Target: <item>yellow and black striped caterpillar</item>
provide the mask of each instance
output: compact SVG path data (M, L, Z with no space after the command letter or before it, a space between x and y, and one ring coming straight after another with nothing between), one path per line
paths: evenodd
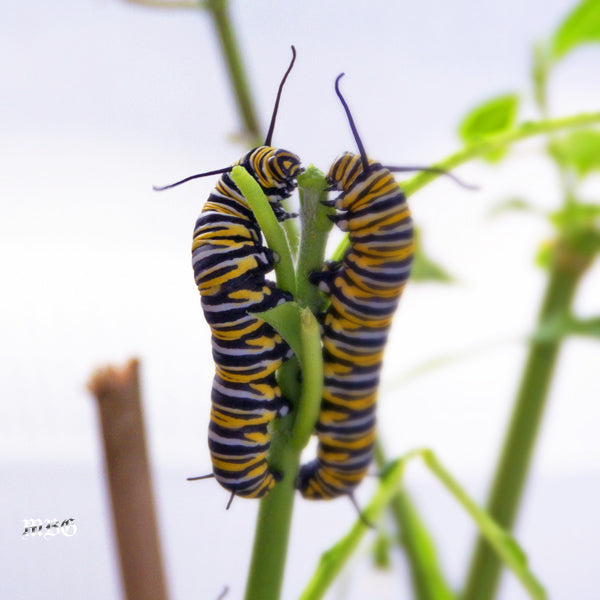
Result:
M264 496L280 477L266 462L270 444L269 423L278 415L285 414L288 409L275 378L276 371L291 354L289 347L271 326L251 314L264 311L291 299L291 295L278 289L273 282L266 280L265 274L274 268L274 253L262 243L261 231L252 211L229 175L232 167L192 176L163 189L209 174L223 173L202 210L194 228L192 248L192 262L196 284L200 292L203 311L212 333L212 352L216 368L211 395L211 415L208 440L213 470L212 476L231 493L231 501L234 496L257 498ZM235 163L244 167L259 184L280 222L292 216L283 209L281 201L288 197L296 186L295 179L302 171L299 157L287 151L270 146L281 90L297 56L292 45L293 58L280 84L269 131L264 145L251 150Z
M410 272L414 249L414 237L411 217L405 198L393 176L390 169L367 158L347 105L338 87L341 74L336 80L335 88L345 110L360 154L344 153L334 161L326 178L331 187L342 192L335 200L327 202L338 210L332 219L343 231L348 232L350 245L340 262L327 262L323 271L312 274L311 281L329 296L330 304L323 317L323 356L325 377L321 408L316 428L318 439L317 458L302 466L297 479L297 486L303 496L310 499L330 499L342 495L350 495L364 477L372 459L375 435L375 418L376 398L383 353L392 319Z

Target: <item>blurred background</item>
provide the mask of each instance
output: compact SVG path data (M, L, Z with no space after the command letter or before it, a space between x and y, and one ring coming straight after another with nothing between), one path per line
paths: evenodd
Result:
M209 339L191 269L190 248L193 224L216 179L207 178L158 195L151 189L194 173L228 166L246 150L237 137L241 128L212 23L202 11L148 9L116 0L5 3L0 26L0 170L2 213L0 228L2 291L0 303L0 597L10 599L116 599L120 594L95 404L84 386L95 367L137 356L141 359L145 418L169 588L173 599L216 598L227 584L231 600L242 597L258 503L238 499L226 513L227 493L212 481L189 484L184 478L211 471L206 439L213 368ZM537 118L529 93L532 44L547 37L575 4L570 0L402 2L232 1L232 14L264 131L293 42L299 54L283 95L273 141L325 171L338 153L356 148L332 82L344 70L343 89L368 152L388 164L429 164L460 148L456 125L473 105L503 92L526 92L521 118ZM456 172L481 190L469 193L442 177L410 202L427 253L455 277L456 285L414 284L404 294L386 355L379 409L381 436L391 457L417 447L430 446L477 500L483 502L511 406L542 293L544 275L534 264L535 251L552 232L544 220L516 212L490 219L491 208L509 198L524 198L545 211L557 207L561 199L556 171L543 154L544 138L534 138L514 147L508 159L495 168L473 161ZM599 345L574 338L563 347L516 534L528 554L532 568L554 597L595 598L600 540ZM345 532L356 515L350 502L312 503L297 499L283 598L295 599L313 571L319 555ZM475 531L469 519L427 471L415 463L406 471L407 482L439 544L442 564L454 586L462 583ZM554 117L599 109L599 47L579 49L561 63L550 82L550 112ZM365 544L327 598L399 598L408 590L408 574L400 556L394 572L374 572L367 556L372 539ZM24 518L74 518L78 531L72 538L21 539ZM575 308L582 317L598 314L598 264L582 283ZM503 581L501 598L519 600L527 595L509 575ZM421 364L446 356L462 357L419 376L410 376ZM366 503L376 482L368 480L358 491L359 502ZM599 197L600 179L589 178L589 197Z

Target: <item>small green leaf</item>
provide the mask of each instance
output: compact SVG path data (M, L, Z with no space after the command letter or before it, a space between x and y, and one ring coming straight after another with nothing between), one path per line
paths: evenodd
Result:
M586 260L591 260L600 250L600 204L593 204L577 202L570 202L558 211L551 215L551 221L567 244L570 249Z
M399 541L403 546L410 570L414 597L420 600L457 600L457 596L452 591L443 573L434 540L405 489L401 489L393 500L390 507L399 525Z
M551 215L551 221L560 231L569 231L585 229L592 229L600 225L600 204L594 204L578 202L571 202L556 212Z
M542 114L547 113L547 83L552 64L551 55L551 51L547 42L540 42L535 45L533 49L533 56L531 74L533 84L535 100Z
M491 99L477 106L464 117L459 126L459 133L461 138L466 144L470 144L488 136L502 133L511 129L515 125L519 104L519 97L515 94L506 94ZM499 148L487 154L484 158L491 162L496 162L502 158L506 152L506 148Z
M315 571L303 592L298 600L318 600L324 597L327 590L357 547L364 536L369 530L363 519L358 518L348 533L339 540L329 549L322 553ZM412 456L408 455L390 463L389 467L379 480L377 489L371 500L362 510L363 517L372 523L377 521L394 496L398 489L406 463Z
M300 307L294 302L287 302L263 312L253 313L256 316L262 319L275 329L289 345L298 357L302 357L302 343L300 333L301 322L300 311Z
M488 216L493 217L514 211L527 212L540 214L540 210L532 204L521 198L511 198L501 202L490 209Z
M533 341L541 343L555 343L568 336L578 336L596 338L600 338L600 318L582 319L578 319L574 317L565 315L560 315L540 325L536 332L532 336Z
M514 538L497 524L488 513L481 508L470 498L462 487L439 461L434 453L428 449L419 451L425 463L447 489L463 507L476 524L481 534L495 551L499 557L513 572L521 582L532 598L542 600L547 597L544 588L529 569L526 556Z
M550 153L555 159L560 164L564 167L570 168L581 178L594 171L600 171L600 131L592 129L586 129L582 130L578 130L552 140L548 147Z
M587 319L578 319L572 321L572 325L573 331L575 335L579 335L587 337L592 337L600 339L600 316L595 318Z
M376 538L373 548L373 561L376 568L382 570L389 570L391 567L391 560L390 553L392 545L392 539L383 531L379 531Z
M449 284L454 282L454 278L442 267L431 259L424 251L422 247L421 238L419 230L415 227L415 253L410 277L412 281L419 282L433 282Z
M554 60L557 61L562 58L570 51L583 44L596 42L600 42L600 2L597 0L582 0L576 8L569 14L556 31L552 39L552 55Z
M553 260L555 246L555 242L552 240L547 240L542 243L538 249L535 259L535 264L540 268L544 270L550 270Z
M571 321L569 317L565 315L557 315L557 316L539 325L537 329L531 337L533 342L545 344L546 343L552 344L559 341L571 333Z

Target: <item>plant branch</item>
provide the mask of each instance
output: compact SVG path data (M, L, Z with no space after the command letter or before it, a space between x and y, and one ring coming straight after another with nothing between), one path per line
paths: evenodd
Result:
M301 595L299 600L318 600L322 598L331 584L358 546L363 537L369 530L364 520L372 523L377 521L396 493L402 477L409 455L389 463L375 494L367 506L362 511L363 518L359 518L348 533L331 548L322 554L316 570L311 580Z
M275 267L278 288L293 294L295 290L295 276L292 258L285 235L273 212L267 199L257 181L250 176L243 166L237 165L231 170L231 178L244 196L253 212L269 246L278 255L279 260Z
M322 293L313 285L309 281L309 275L314 271L322 270L328 234L332 228L333 223L326 215L334 213L334 209L325 207L320 201L327 200L326 181L322 172L313 166L309 166L298 178L299 186L301 233L300 257L297 266L296 285L298 302L307 306L317 315L322 309L326 301Z
M545 339L532 338L513 412L488 498L487 509L490 514L500 525L508 530L513 528L528 473L556 362L563 338ZM538 320L539 329L556 318L563 318L569 315L576 290L583 274L593 257L580 256L561 240L555 245L554 258ZM501 566L486 541L479 537L473 555L463 596L464 600L489 600L494 597L500 576Z
M396 523L398 543L404 548L410 571L414 593L417 600L457 600L446 580L438 560L437 553L433 539L419 515L407 491L402 486L391 500L389 508ZM375 461L379 470L383 470L387 462L381 443L377 439L375 447Z
M440 462L430 449L417 449L388 464L382 476L380 484L371 501L363 511L364 518L371 522L377 521L382 512L390 503L396 494L406 465L409 461L419 457L430 470L461 505L473 520L481 533L505 563L510 567L533 598L537 600L545 600L546 596L544 589L528 568L526 558L516 541L470 498L464 490ZM363 520L359 518L348 534L322 555L315 573L299 600L319 600L355 550L367 529Z
M249 139L252 147L260 146L263 142L259 124L242 60L229 14L226 0L207 0L204 4L212 16L219 40L236 101L245 128L245 132Z
M493 151L510 145L524 139L538 135L547 134L563 129L585 126L600 122L600 112L586 113L558 119L547 119L534 122L526 122L515 128L505 133L490 136L467 146L459 151L436 163L431 166L444 170L449 171L469 161L486 155ZM399 184L407 197L412 195L432 181L441 176L441 174L425 171ZM332 256L335 261L341 259L349 245L348 237L346 235Z

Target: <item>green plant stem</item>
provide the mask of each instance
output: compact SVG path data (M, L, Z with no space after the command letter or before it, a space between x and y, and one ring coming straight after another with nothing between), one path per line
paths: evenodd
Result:
M536 440L561 343L561 338L546 341L534 339L530 345L514 409L487 502L487 511L504 529L511 530L514 524L529 468ZM584 257L576 255L562 243L558 241L538 321L540 328L553 319L570 314L572 302L579 282L589 261ZM466 583L463 600L489 600L494 597L501 569L501 565L485 540L479 537L477 541Z
M256 526L252 556L246 588L245 600L278 600L283 580L294 499L296 492L294 484L300 461L300 453L288 444L292 422L291 416L277 421L272 431L271 455L278 458L273 466L285 474L283 478L260 503Z
M600 122L600 112L594 113L585 113L569 117L553 119L546 119L534 122L525 122L511 130L502 134L492 135L470 145L434 165L437 168L449 171L472 159L484 156L497 149L505 147L519 141L536 135L547 134L563 129L585 126ZM401 186L407 197L441 175L429 172L423 172L404 182Z
M465 510L504 562L510 567L533 598L537 600L546 600L546 594L544 589L534 575L529 571L525 556L516 541L470 498L454 477L443 466L432 451L428 449L417 449L386 465L378 487L371 501L363 511L364 518L371 522L375 522L397 494L405 466L410 460L421 458L424 463ZM313 577L299 600L320 600L331 583L355 550L367 529L363 520L359 519L346 536L342 538L329 550L323 554ZM437 595L436 600L445 596ZM427 560L423 554L422 560Z
M308 279L311 272L321 269L323 265L328 234L333 226L332 222L326 215L334 213L334 209L325 207L320 201L327 200L326 181L322 172L311 165L306 170L298 179L299 185L301 236L300 256L297 266L296 282L297 298L300 303L306 305L317 315L321 310L326 301L323 295Z
M278 288L291 293L295 293L295 277L292 259L285 235L274 214L264 194L257 181L242 166L238 165L231 170L231 177L244 196L254 214L267 242L270 249L277 253L279 260L275 267Z
M563 129L585 126L600 122L600 112L586 113L564 118L542 120L534 122L526 122L507 132L487 137L469 145L439 162L432 165L445 171L449 171L473 159L482 157L497 149L505 147L519 141L533 136L550 133ZM412 195L432 181L441 176L440 174L425 171L399 184L407 197ZM340 260L349 244L347 235L333 254L333 260Z
M358 519L347 535L342 538L331 548L322 555L316 570L308 585L300 596L300 600L318 600L323 597L329 587L358 546L363 537L369 530L363 519ZM382 477L378 488L372 499L362 512L364 518L370 522L376 522L397 491L406 463L413 455L409 455L390 463Z
M246 587L245 600L279 600L283 580L294 500L296 494L295 481L300 462L301 446L308 440L307 432L312 431L318 410L305 405L311 397L310 403L316 398L316 407L320 405L320 387L322 383L322 362L319 331L313 316L301 313L301 324L303 380L302 387L298 384L300 369L297 357L285 362L278 374L278 380L283 394L296 408L300 400L304 405L288 417L275 420L271 429L271 448L269 454L269 464L283 474L283 478L260 502L250 568ZM307 304L305 282L298 281L297 286L290 258L290 266L277 272L278 287L285 289L298 289L295 296L299 304ZM303 235L316 236L313 246L301 242L299 264L313 261L309 254L323 243L322 237L326 236L326 232L313 232L303 227ZM312 201L318 202L319 194L308 194ZM285 288L280 284L281 278L285 278Z
M252 147L261 146L262 140L260 129L249 87L235 35L228 12L227 0L206 0L205 5L212 16L217 33L238 108L244 124L245 132L251 142Z
M300 399L297 408L293 431L290 440L290 445L299 453L307 445L314 430L320 410L324 377L320 333L318 322L309 308L303 308L300 313L301 325L300 329L301 333L302 353L301 362L303 376Z
M417 600L457 600L445 578L438 559L434 542L410 497L407 491L402 486L391 500L389 508L396 523L398 543L404 548L410 571L414 595ZM377 439L375 447L375 462L380 470L384 469L387 462L381 443Z

